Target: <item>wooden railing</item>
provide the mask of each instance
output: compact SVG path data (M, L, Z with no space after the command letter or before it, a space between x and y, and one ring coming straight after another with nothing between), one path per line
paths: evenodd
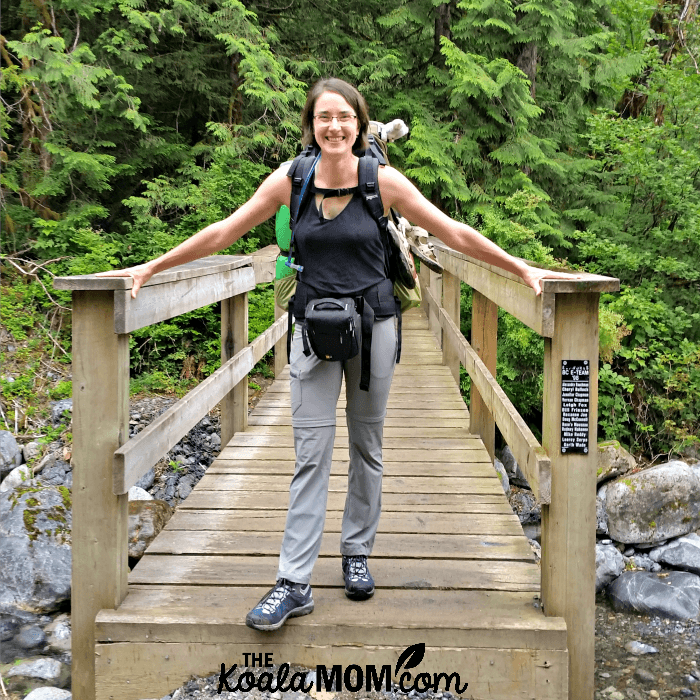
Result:
M136 299L131 298L132 278L100 278L90 275L54 279L54 287L72 291L73 399L72 614L72 690L75 700L95 700L95 616L100 609L116 609L126 596L128 568L128 489L216 405L220 403L222 446L247 426L248 396L248 373L266 352L275 346L275 367L278 372L286 363L286 314L276 309L276 321L252 343L248 344L248 294L258 283L273 281L277 246L271 246L251 256L213 256L157 274L139 292ZM221 367L135 437L128 439L129 403L129 332L215 302L221 302Z
M542 507L541 599L545 615L566 618L569 659L569 700L591 700L594 696L595 557L597 440L598 307L600 293L620 291L618 279L580 273L581 279L543 280L543 292L539 297L516 276L448 248L438 240L432 238L443 273L439 275L423 267L420 273L424 304L431 328L442 344L443 360L459 383L460 362L471 377L470 431L480 436L493 460L496 424ZM514 316L545 338L542 445L537 440L496 381L498 306ZM587 453L562 453L562 363L570 360L587 361L589 372ZM473 288L471 344L460 333L460 281Z

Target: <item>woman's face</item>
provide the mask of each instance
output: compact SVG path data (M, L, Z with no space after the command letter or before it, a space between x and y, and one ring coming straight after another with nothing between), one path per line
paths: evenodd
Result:
M314 136L322 152L331 155L341 155L346 152L351 153L359 132L358 116L348 102L339 93L329 92L324 92L316 100L313 114Z

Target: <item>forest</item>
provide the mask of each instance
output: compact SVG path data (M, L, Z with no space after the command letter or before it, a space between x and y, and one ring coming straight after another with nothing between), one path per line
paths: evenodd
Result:
M88 273L136 264L159 255L245 202L266 175L300 151L300 113L308 87L320 77L337 76L359 86L376 121L405 120L410 136L390 145L391 164L407 175L432 202L456 219L469 223L512 254L542 264L618 277L622 292L602 296L599 439L615 439L646 460L698 452L700 442L700 32L696 0L325 0L11 0L4 3L0 54L0 133L2 256L1 316L4 356L0 390L4 427L33 434L47 413L42 369L49 361L70 364L70 295L52 289L52 276ZM213 306L131 334L132 392L182 392L219 365L218 312ZM541 419L543 340L504 313L499 319L498 380L537 435ZM250 295L251 338L274 318L270 285ZM274 241L273 220L249 233L225 253L251 252ZM462 330L469 339L470 291L462 288ZM70 380L53 383L46 398L70 396Z

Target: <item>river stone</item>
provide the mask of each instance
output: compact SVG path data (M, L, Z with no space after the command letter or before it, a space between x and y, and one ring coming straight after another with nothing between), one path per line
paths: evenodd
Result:
M618 441L598 442L598 455L597 484L600 485L605 482L618 477L626 473L637 466L634 458L626 449L622 447Z
M658 556L654 558L654 560L680 570L687 571L700 575L700 538L697 534L692 533L688 535L677 539L660 549Z
M19 692L36 689L49 683L56 687L61 687L68 683L70 676L70 670L66 665L53 658L36 657L36 658L23 660L18 664L13 666L5 673L8 689Z
M149 489L153 486L155 479L155 468L153 467L136 482L135 486L147 491Z
M22 465L22 451L13 435L8 431L4 430L0 430L0 480L4 479L14 468Z
M596 574L596 593L601 592L607 585L621 574L624 569L624 563L623 556L613 544L605 545L597 544L595 552Z
M20 629L14 640L15 645L25 650L34 649L40 646L43 646L46 640L46 636L43 629L36 625L27 625Z
M65 601L70 600L71 580L71 510L70 493L64 488L37 486L34 481L18 490L0 494L0 612L14 613L17 609L39 614L54 611Z
M494 461L494 467L497 473L502 486L507 497L510 493L510 487L509 478L507 473L503 464L497 457Z
M509 501L511 506L518 517L522 525L539 522L541 521L541 508L537 503L535 498L531 491L527 490L518 490L509 494Z
M598 489L596 497L596 535L606 536L609 534L608 530L606 506L606 498L607 484L605 484Z
M700 611L700 577L694 574L676 571L660 574L643 571L625 571L607 587L607 593L610 598L613 609L618 612L634 611L649 615L680 620L696 620Z
M45 627L44 631L47 635L47 642L51 651L58 653L71 652L71 634L70 619L67 614L61 614L52 622Z
M51 486L59 486L66 485L69 489L72 482L72 469L69 463L60 459L56 459L45 466L39 478L43 484ZM68 475L71 475L69 484L67 479Z
M31 472L29 468L24 465L16 467L4 478L0 484L0 493L12 490L24 482L29 480L31 477Z
M654 647L635 640L636 641L631 641L625 644L625 650L632 654L637 656L641 655L654 654L658 653L658 649Z
M73 402L71 398L49 402L51 409L51 421L54 426L67 421L63 415L64 411L68 411L72 414L73 406Z
M145 501L152 500L154 497L142 488L137 486L132 486L128 492L128 501Z
M24 700L72 700L72 693L69 691L64 689L49 687L42 687L34 690L25 697Z
M500 459L508 475L510 484L523 488L529 489L530 487L509 446L505 446L501 452Z
M23 457L25 462L29 462L29 461L38 457L40 453L40 447L39 442L31 441L22 448Z
M665 539L682 536L700 527L700 476L684 462L672 461L621 478L609 484L606 491L606 509L609 533L614 540L627 544L653 544Z
M10 641L16 634L21 624L19 620L13 616L0 614L0 643L3 642Z
M169 520L172 513L170 506L162 500L151 499L143 501L129 501L129 510L128 554L130 558L140 559L148 547Z

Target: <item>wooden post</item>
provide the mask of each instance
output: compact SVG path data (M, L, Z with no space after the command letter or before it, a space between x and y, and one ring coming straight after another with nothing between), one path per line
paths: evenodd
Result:
M439 320L439 309L430 308L428 317L429 323L429 327L435 336L441 348L443 347L442 342L442 329ZM442 275L431 270L429 272L429 287L432 294L437 303L440 303L442 299Z
M274 373L276 379L280 376L288 362L287 357L287 333L285 333L283 337L274 345ZM285 311L275 303L274 309L275 321L284 315Z
M429 268L425 265L421 265L419 271L418 270L419 281L422 290L428 289L430 282L430 273ZM422 293L421 308L427 318L429 315L429 309L430 305L426 294Z
M246 292L221 301L221 350L222 364L227 361L242 349L248 345L248 293ZM248 376L246 375L221 402L221 445L222 449L226 446L236 432L244 431L247 427L248 403Z
M115 450L128 440L129 390L129 334L114 334L114 291L73 291L72 333L73 353L73 436L72 539L72 693L75 700L95 700L95 616L100 609L116 609L126 595L128 568L128 496L113 494L113 457Z
M480 292L473 290L471 337L471 345L494 377L496 376L497 356L498 306ZM495 421L482 399L477 389L472 382L470 398L470 430L473 434L480 435L492 461L495 456Z
M461 291L459 278L445 270L443 273L442 290L443 296L443 307L448 315L455 323L459 328L460 324L460 303ZM460 379L460 363L456 348L451 344L445 335L443 335L443 364L449 367L458 386Z
M545 615L565 617L568 631L569 675L569 700L592 700L594 696L595 551L596 531L596 507L598 356L598 293L557 294L554 334L551 339L545 338L543 423L543 445L552 461L551 504L542 506L542 596ZM589 392L588 454L561 454L561 388L562 360L589 360Z

